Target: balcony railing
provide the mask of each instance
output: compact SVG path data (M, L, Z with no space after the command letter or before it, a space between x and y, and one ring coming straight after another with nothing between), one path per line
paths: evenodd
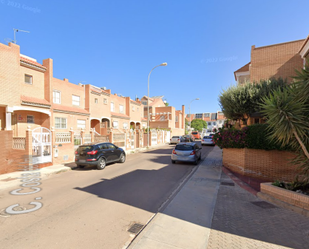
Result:
M21 149L25 150L26 148L26 138L24 137L13 137L13 149Z

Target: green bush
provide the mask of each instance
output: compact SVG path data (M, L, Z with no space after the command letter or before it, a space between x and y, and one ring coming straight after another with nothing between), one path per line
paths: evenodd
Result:
M274 141L269 139L269 128L267 124L257 124L242 128L241 130L235 130L234 128L226 129L219 129L219 132L215 134L213 139L216 144L221 148L248 148L252 149L275 150L291 150L291 148L287 146L284 147Z

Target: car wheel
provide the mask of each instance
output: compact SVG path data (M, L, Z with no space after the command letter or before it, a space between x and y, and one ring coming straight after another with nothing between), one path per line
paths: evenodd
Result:
M106 164L106 160L104 158L100 158L97 165L97 169L101 170L105 168Z
M174 164L175 164L176 161L175 160L171 160L173 165Z
M126 157L124 153L121 153L119 161L120 163L124 163L126 159Z
M194 165L197 165L198 163L198 159L195 159Z

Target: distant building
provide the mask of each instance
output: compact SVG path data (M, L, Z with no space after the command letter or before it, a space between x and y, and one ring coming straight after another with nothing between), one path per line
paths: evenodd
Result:
M202 113L198 113L189 115L189 113L186 117L186 119L190 122L195 119L199 119L204 120L207 124L207 132L211 132L215 129L217 129L222 128L226 119L226 118L223 113L224 112L219 111L215 113L208 113L210 112Z

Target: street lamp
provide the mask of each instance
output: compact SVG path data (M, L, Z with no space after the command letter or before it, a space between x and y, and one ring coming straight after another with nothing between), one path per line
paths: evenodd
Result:
M160 66L167 66L167 63L165 62L161 64L156 66L153 68L152 69L149 74L148 77L148 92L147 107L147 128L148 126L147 133L147 148L149 148L149 128L150 130L149 123L149 116L150 118L149 109L149 81L151 72L156 68Z
M189 115L190 123L189 121L190 127L191 129L191 111L190 107L191 103L195 100L199 100L199 98L195 98L197 99L194 99L190 102L189 107Z

